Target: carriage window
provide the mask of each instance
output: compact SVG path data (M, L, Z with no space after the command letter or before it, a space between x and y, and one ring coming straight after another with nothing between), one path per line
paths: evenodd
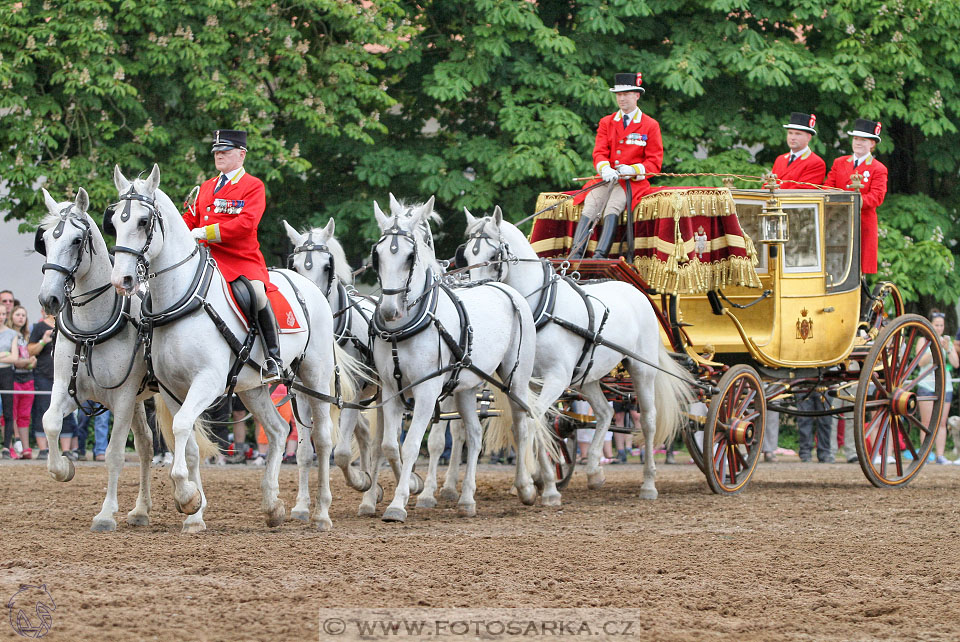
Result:
M814 205L784 205L783 209L789 216L789 239L784 248L784 271L788 273L809 272L819 272L821 268L820 243L820 230L818 224L818 207Z
M853 206L851 202L843 202L831 203L825 204L825 233L826 283L828 287L841 285L847 280L852 259Z
M755 201L736 201L736 210L741 227L745 234L753 240L758 254L759 262L756 269L758 273L767 273L768 251L765 245L758 242L760 235L759 216L762 210L762 203Z

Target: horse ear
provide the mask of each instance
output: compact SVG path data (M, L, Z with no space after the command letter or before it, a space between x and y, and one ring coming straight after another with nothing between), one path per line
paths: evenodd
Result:
M155 163L151 172L146 181L145 188L149 194L154 194L159 187L160 177L160 172L158 164Z
M285 229L288 237L291 242L295 247L300 245L302 235L295 229L285 220L282 220Z
M374 211L376 219L381 231L386 230L389 226L389 222L391 217L386 216L381 209L377 201L374 201ZM391 193L391 199L393 198Z
M84 188L80 187L77 196L75 200L75 206L80 212L85 214L89 207L89 196Z
M418 222L424 222L429 228L429 218L433 211L435 200L435 196L431 196L421 207L418 216Z
M466 229L470 229L473 225L474 226L477 220L470 212L465 206L464 208L464 212L466 219Z
M333 238L335 229L335 220L331 217L328 221L327 225L325 226L324 231L328 240Z
M497 205L494 210L493 215L494 220L498 228L501 225L503 220L502 211L499 205Z
M53 199L49 193L45 188L41 188L43 194L44 200L45 205L51 214L57 213L59 210L59 204Z
M391 191L389 194L389 203L390 209L392 214L398 214L402 209L402 207Z
M131 185L130 181L127 180L123 175L119 167L119 165L115 165L114 174L114 182L116 187L121 194L127 191Z

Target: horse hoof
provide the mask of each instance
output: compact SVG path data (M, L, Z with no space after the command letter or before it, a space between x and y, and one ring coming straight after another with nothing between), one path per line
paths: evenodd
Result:
M605 476L602 470L595 473L588 475L587 487L592 490L595 490L600 488L604 485L605 481Z
M367 504L360 504L357 515L360 517L372 517L376 515L376 510L374 506Z
M458 504L457 510L458 514L462 517L476 517L476 503L471 503L469 504Z
M377 498L376 503L378 504L383 501L384 497L384 490L382 486L378 482L377 487Z
M129 526L147 526L151 523L148 515L143 513L129 513L126 520Z
M452 502L456 502L459 498L459 493L455 489L448 487L444 487L440 492L441 499Z
M285 521L285 507L283 501L278 499L274 507L265 514L268 527L275 528L280 526Z
M315 527L317 531L322 532L326 532L332 530L333 526L331 519L328 517L323 517L321 518L315 518L312 520Z
M179 503L175 498L175 503L178 511L187 515L192 515L198 512L202 505L202 495L198 488L189 501L183 504Z
M416 508L420 508L431 509L436 507L437 503L436 499L432 496L420 495L417 500L416 504Z
M58 476L55 472L48 470L54 479L59 482L69 482L75 477L75 467L72 461L65 457L61 457L66 463L66 472L62 476Z
M382 521L387 522L394 522L401 523L405 522L407 516L407 512L404 508L396 507L388 507L383 514Z
M543 495L541 497L541 505L549 507L561 507L561 497L560 493Z
M521 488L518 488L518 496L521 502L525 505L532 505L535 503L537 495L535 488L533 484L529 484Z
M182 526L182 534L194 534L206 530L206 526L202 519L185 521Z
M354 489L360 492L365 492L371 488L372 484L372 478L369 472L366 471L362 471L365 477L365 481Z
M410 493L413 495L418 495L424 490L425 486L424 481L420 475L414 471L411 472L410 489Z
M101 519L95 518L90 529L93 532L112 532L116 530L117 524L115 520L111 518L109 519Z
M291 518L301 521L306 523L310 521L310 513L308 509L300 509L295 507L291 512Z
M641 489L640 494L640 498L644 500L656 500L658 497L658 491L655 489Z
M535 487L538 494L542 494L544 489L544 484L542 480L538 477L533 477L533 483Z

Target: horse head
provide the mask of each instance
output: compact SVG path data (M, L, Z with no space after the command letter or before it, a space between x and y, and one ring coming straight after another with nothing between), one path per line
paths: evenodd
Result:
M352 283L352 275L342 248L334 238L335 222L331 217L324 228L314 228L304 233L298 232L284 220L283 224L294 249L288 258L288 268L293 270L306 277L316 284L329 300L335 283L338 278L346 283Z
M455 263L457 268L471 267L470 274L471 280L492 279L500 281L504 279L509 263L508 259L514 258L509 245L504 238L505 228L501 208L496 205L493 214L480 218L474 217L466 207L465 209L467 241L457 248Z
M396 321L406 315L408 302L419 296L428 267L437 270L436 260L423 228L433 214L434 196L422 204L410 206L400 203L390 194L390 215L384 214L378 203L374 201L374 212L382 235L372 248L372 263L381 286L382 296L378 307L379 313L385 321Z
M157 202L160 173L158 165L154 165L148 178L130 181L123 176L119 166L115 166L114 182L119 194L119 201L107 209L104 215L104 230L116 238L116 258L111 280L117 291L126 296L132 295L136 289L138 277L142 279L150 260L160 253L164 240L164 228L163 217Z
M76 283L87 275L95 254L106 255L106 247L95 223L88 215L89 199L87 192L81 187L74 201L56 202L46 189L41 188L48 214L42 220L35 236L34 249L47 258L42 268L44 276L39 292L39 302L46 313L57 314L67 302Z

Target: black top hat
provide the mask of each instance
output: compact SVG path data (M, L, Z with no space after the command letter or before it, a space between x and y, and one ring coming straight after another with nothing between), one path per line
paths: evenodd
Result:
M815 114L808 114L797 112L792 112L790 122L782 127L786 128L800 130L814 135L818 134L814 128L816 122L816 118Z
M214 131L212 152L225 151L236 148L246 151L247 147L247 132L239 130L227 130L218 130Z
M872 139L878 142L881 140L879 135L882 127L880 122L859 118L855 122L852 131L847 131L848 135L865 138Z
M619 73L615 74L614 86L609 90L614 93L627 92L639 92L642 96L646 91L641 87L642 81L642 73Z

